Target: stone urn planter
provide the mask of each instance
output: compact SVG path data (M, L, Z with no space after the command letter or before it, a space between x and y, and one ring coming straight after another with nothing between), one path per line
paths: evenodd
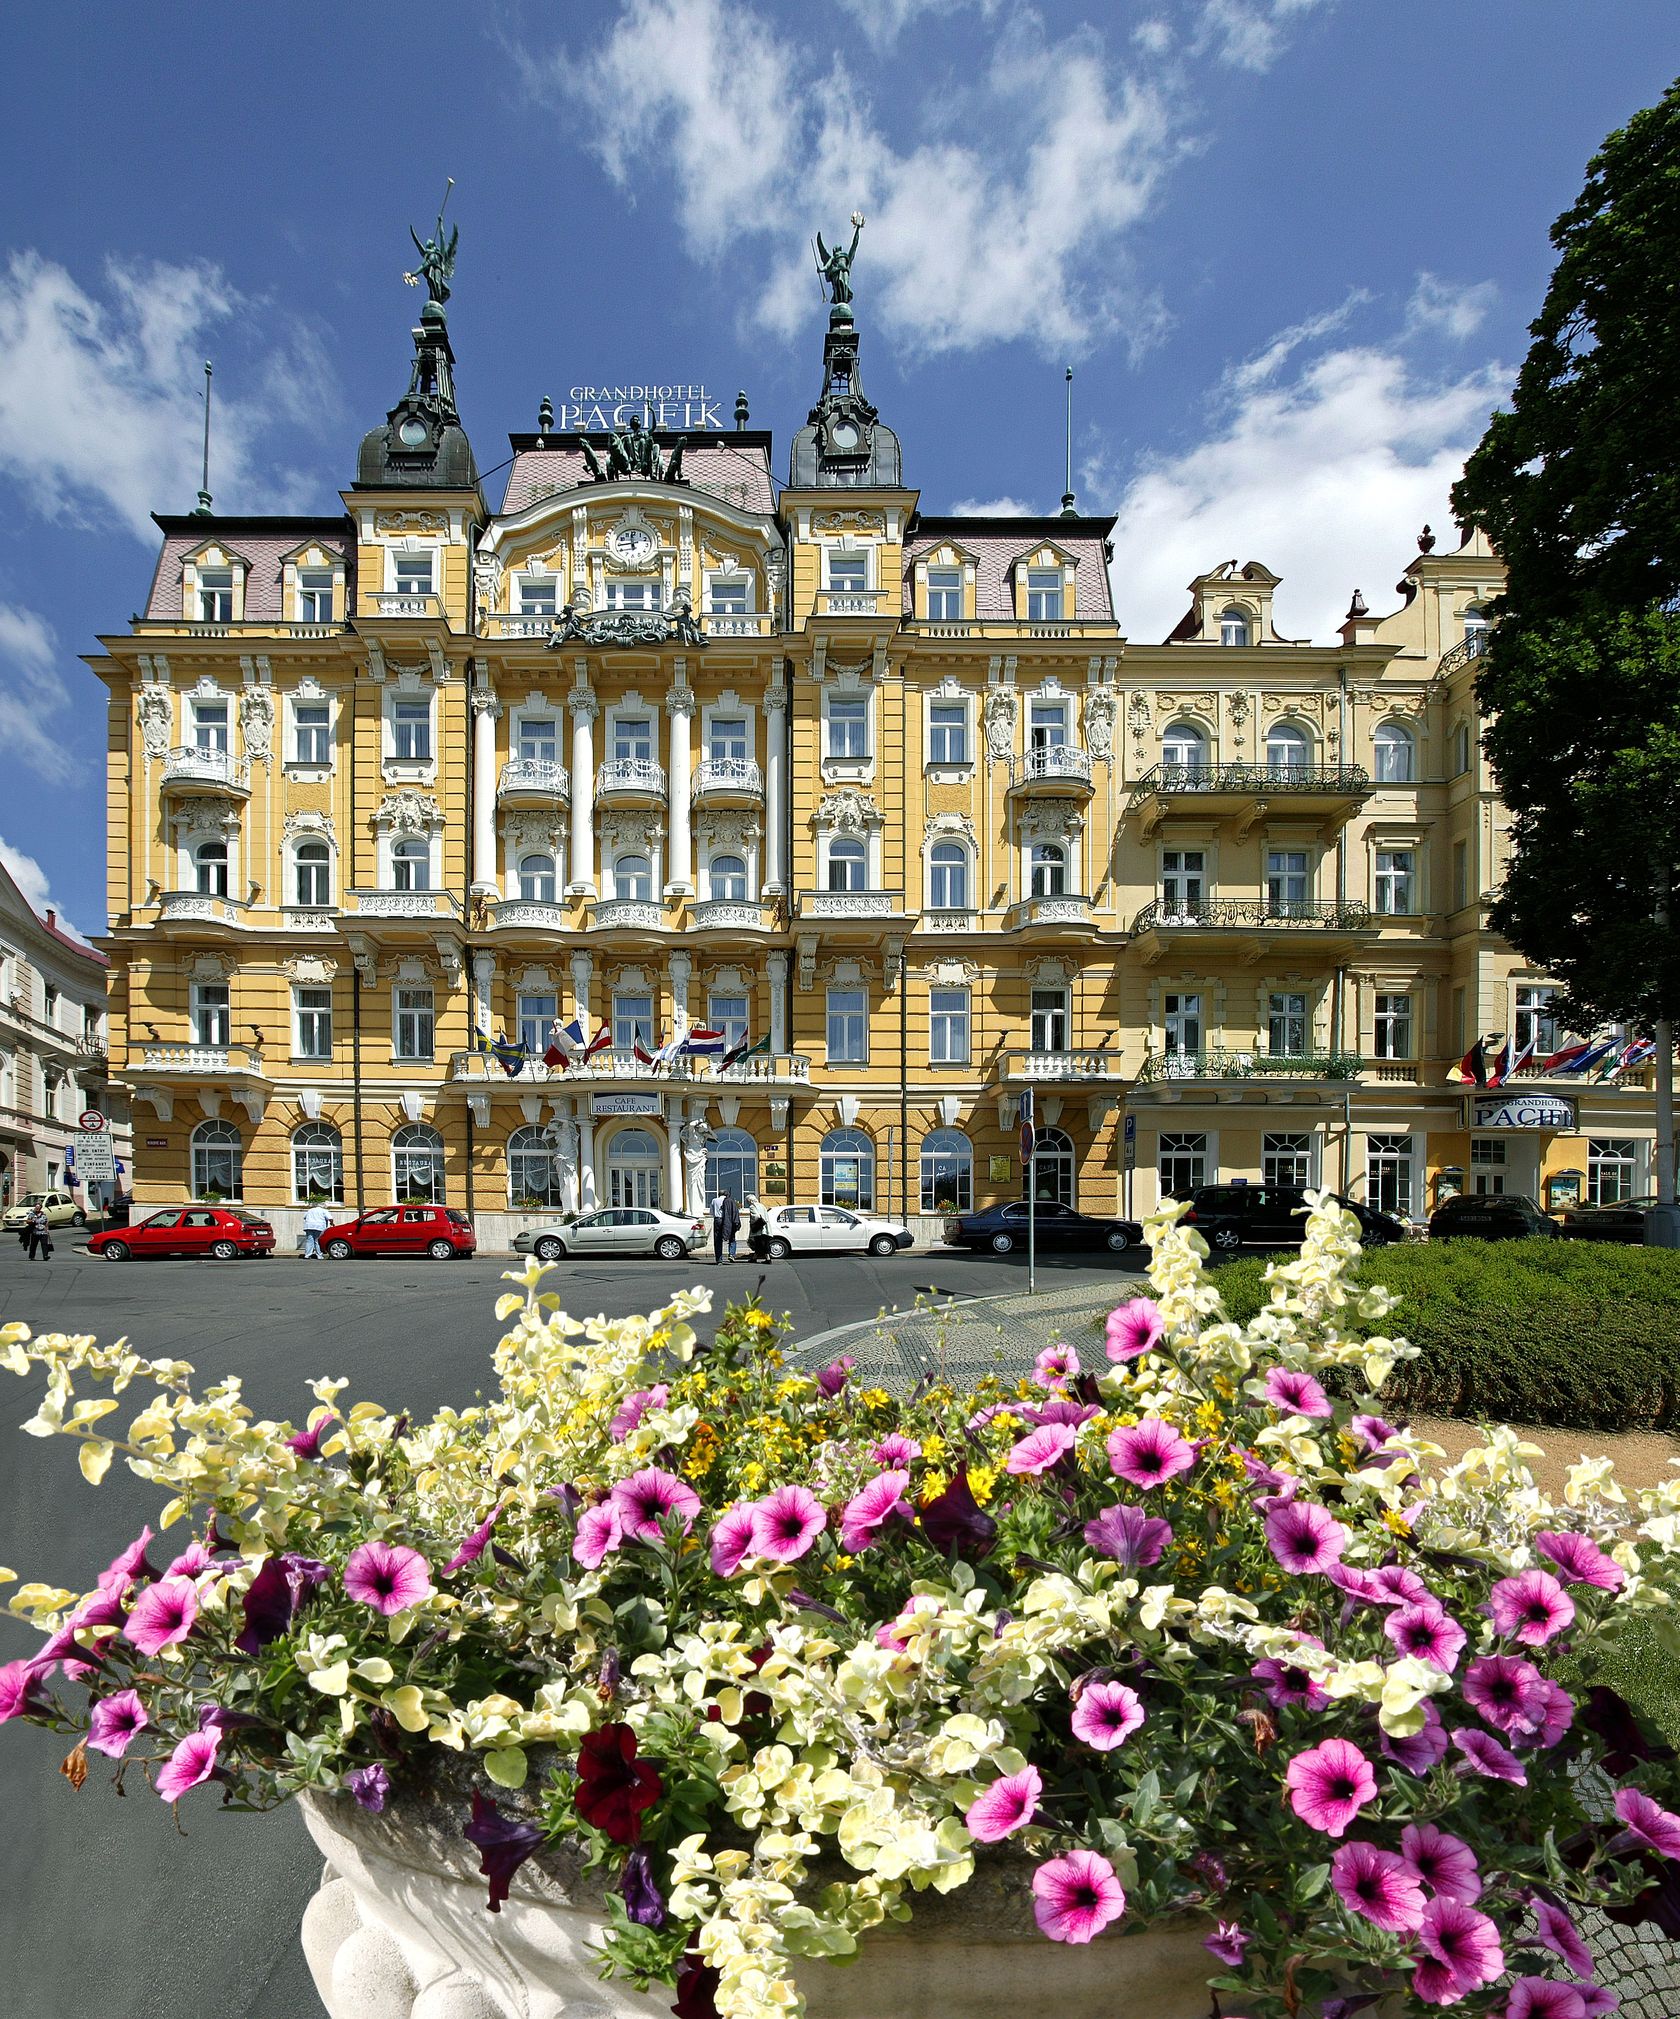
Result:
M406 1794L372 1816L343 1796L304 1795L300 1800L310 1833L327 1861L322 1884L304 1914L303 1945L319 1994L332 2019L670 2019L672 1993L601 1980L594 1953L606 1926L598 1889L561 1850L523 1865L500 1914L490 1915L476 1853L461 1835L465 1801L452 1792ZM912 1923L873 1930L847 1966L813 1961L798 1978L812 2019L1022 2019L1025 2013L1084 2019L1208 2019L1213 2003L1205 1982L1214 1966L1201 1946L1199 1923L1122 1934L1112 1929L1085 1948L1050 1944L1033 1924L1027 1861L1002 1858L982 1865L971 1883L948 1896L919 1896Z

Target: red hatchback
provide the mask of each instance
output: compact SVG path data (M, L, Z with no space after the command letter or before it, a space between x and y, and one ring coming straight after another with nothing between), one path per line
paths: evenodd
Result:
M477 1240L470 1220L460 1211L432 1205L408 1205L371 1210L350 1221L331 1226L320 1238L326 1256L342 1260L354 1257L427 1255L439 1261L474 1255Z
M164 1209L125 1227L95 1234L86 1244L90 1252L114 1261L158 1257L211 1257L221 1260L272 1253L275 1246L275 1233L269 1222L235 1208L195 1207Z

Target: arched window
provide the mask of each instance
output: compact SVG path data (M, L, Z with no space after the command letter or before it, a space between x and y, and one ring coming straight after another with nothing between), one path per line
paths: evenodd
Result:
M863 1131L854 1128L830 1131L823 1139L820 1152L820 1203L871 1212L874 1205L875 1155L873 1143Z
M1057 842L1037 842L1032 845L1030 857L1030 896L1037 897L1064 895L1067 889L1067 851L1064 844Z
M202 1200L238 1199L242 1192L243 1143L238 1130L231 1122L219 1118L204 1121L193 1130L190 1142L192 1196Z
M1300 777L1311 763L1312 745L1306 732L1292 724L1279 722L1271 728L1266 738L1266 764L1270 775L1280 778Z
M414 836L394 842L392 849L393 888L399 891L427 891L430 887L430 844L425 840Z
M960 843L944 842L933 847L930 858L929 895L931 907L937 910L966 910L968 906L968 857L966 849Z
M1392 783L1413 782L1416 775L1416 744L1411 729L1397 722L1387 721L1377 725L1374 734L1375 774L1378 781Z
M614 864L614 896L622 900L652 901L651 861L648 856L636 854L626 854L616 857Z
M930 1132L923 1138L920 1153L920 1191L922 1212L965 1212L973 1209L973 1150L968 1137L961 1130L942 1128Z
M1466 608L1463 618L1465 639L1471 650L1471 656L1476 656L1491 629L1491 620L1486 610L1480 606L1472 605Z
M1208 770L1208 743L1201 730L1191 723L1179 722L1167 726L1162 739L1162 769L1169 783L1181 783L1201 777Z
M561 1207L564 1202L560 1167L549 1132L543 1127L525 1126L514 1130L508 1139L507 1160L510 1205L515 1209L536 1210Z
M436 1129L424 1123L408 1123L397 1129L391 1138L394 1196L399 1201L443 1202L445 1191L443 1138Z
M1046 1128L1038 1132L1035 1161L1036 1198L1072 1207L1075 1203L1075 1164L1073 1144L1065 1132L1056 1128Z
M556 890L555 865L551 856L540 854L530 854L521 858L518 869L521 900L553 904Z
M859 839L837 838L830 841L827 853L827 888L832 891L860 891L867 888L867 855L865 844Z
M747 867L744 858L731 854L712 856L709 866L709 886L711 899L745 902L747 898Z
M1247 615L1240 609L1231 606L1222 612L1219 619L1220 645L1226 647L1246 647L1252 642L1250 625Z
M305 1203L342 1202L344 1198L342 1141L340 1132L334 1125L321 1121L303 1123L292 1136L294 1197Z
M311 841L298 844L294 857L296 903L302 907L326 907L330 902L330 851L324 842Z
M758 1189L758 1149L753 1137L739 1128L717 1128L707 1147L705 1175L706 1196L709 1201L723 1191L741 1204Z
M198 893L225 898L228 894L228 851L225 842L207 841L197 845L194 851L196 886Z
M607 1203L612 1208L658 1210L663 1208L664 1159L658 1139L649 1131L641 1128L622 1128L611 1138L606 1151ZM680 1198L671 1203L680 1205Z

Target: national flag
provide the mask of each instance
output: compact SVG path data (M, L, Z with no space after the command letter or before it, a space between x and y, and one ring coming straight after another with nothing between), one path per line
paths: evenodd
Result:
M552 1069L557 1066L563 1070L567 1068L573 1055L586 1051L586 1039L580 1022L576 1019L563 1026L556 1017L551 1023L549 1030L549 1043L544 1055L544 1063Z
M1489 1066L1487 1085L1492 1089L1509 1083L1534 1056L1534 1045L1532 1040L1520 1050L1516 1049L1511 1041L1507 1040Z
M726 1049L727 1041L724 1032L707 1026L696 1025L690 1027L680 1040L679 1050L684 1054L695 1056L720 1056Z
M1647 1037L1630 1041L1616 1058L1606 1066L1600 1077L1607 1082L1626 1071L1643 1066L1655 1057L1657 1048L1655 1042Z
M633 1058L638 1062L651 1068L656 1064L656 1056L644 1046L638 1033L633 1038L631 1048Z
M491 1048L494 1055L509 1077L516 1076L528 1056L523 1041L515 1041L503 1034L498 1036Z
M1481 1089L1490 1085L1488 1056L1490 1042L1494 1047L1503 1043L1502 1034L1490 1040L1484 1037L1477 1039L1464 1056L1457 1067L1449 1069L1448 1079L1461 1083L1472 1083Z
M584 1050L582 1057L585 1062L611 1046L611 1033L609 1028L603 1025Z
M1601 1062L1616 1048L1617 1041L1613 1036L1573 1041L1544 1061L1544 1072L1566 1075L1583 1075Z
M771 1040L768 1034L755 1043L749 1043L747 1034L743 1033L733 1046L724 1053L719 1070L727 1070L737 1064L769 1052L771 1048Z

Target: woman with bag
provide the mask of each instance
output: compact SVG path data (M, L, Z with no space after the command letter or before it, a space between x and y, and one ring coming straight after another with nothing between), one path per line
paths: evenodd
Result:
M755 1261L766 1267L770 1265L772 1260L769 1228L765 1209L756 1195L749 1195L747 1203L749 1247Z
M50 1233L50 1223L44 1208L38 1205L30 1215L26 1229L27 1238L26 1247L27 1259L34 1260L39 1247L42 1259L50 1259L52 1252Z

